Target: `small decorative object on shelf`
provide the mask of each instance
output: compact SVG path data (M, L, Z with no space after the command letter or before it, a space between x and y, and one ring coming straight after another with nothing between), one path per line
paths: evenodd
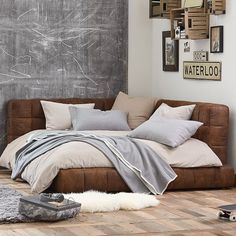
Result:
M170 17L170 10L176 8L180 8L181 6L181 0L149 0L150 2L150 18L155 18L153 17L160 18L164 18L169 19Z
M213 26L215 27L211 27L210 34L210 52L213 53L222 53L223 51L223 26Z
M185 26L184 15L185 11L184 8L179 8L177 9L172 9L170 14L171 24L171 38L173 39L177 39L186 38L185 31Z
M171 20L171 38L174 39L204 39L209 38L209 15L205 7L201 8L186 8L172 9L170 14Z
M225 14L226 12L226 0L207 0L207 4L208 12L211 14L216 15Z

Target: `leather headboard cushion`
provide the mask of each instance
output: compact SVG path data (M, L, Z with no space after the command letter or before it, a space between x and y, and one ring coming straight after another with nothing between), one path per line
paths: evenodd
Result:
M7 141L8 143L12 141L18 137L33 130L40 129L45 129L45 118L43 110L39 99L30 99L28 100L9 100L7 108ZM96 109L107 110L111 109L115 99L110 98L106 99L89 99L69 98L67 99L49 99L51 101L69 104L94 103Z
M165 100L160 100L157 102L156 109L163 102L173 107L192 104L197 104L192 115L192 119L194 120L203 122L204 124L197 132L194 137L207 143L218 156L224 164L226 163L227 153L228 128L229 124L229 110L227 106L218 104L206 103L199 103L183 101ZM7 129L7 141L8 143L22 135L33 130L40 129L45 129L45 117L40 103L40 99L30 99L28 100L12 100L8 102ZM94 99L86 99L72 98L70 99L50 99L50 101L75 104L84 103L95 103L95 108L105 110L110 110L114 102L114 98Z

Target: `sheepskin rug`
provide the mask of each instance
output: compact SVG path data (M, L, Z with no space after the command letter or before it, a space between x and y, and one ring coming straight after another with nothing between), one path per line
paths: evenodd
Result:
M155 196L146 194L134 193L128 193L120 192L122 193L111 194L95 191L89 191L82 193L78 193L64 194L65 198L81 203L81 212L108 212L122 210L137 210L148 207L156 206L160 203Z

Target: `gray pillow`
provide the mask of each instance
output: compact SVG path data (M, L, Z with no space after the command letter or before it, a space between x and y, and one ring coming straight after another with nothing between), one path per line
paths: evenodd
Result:
M150 140L173 147L176 147L182 144L192 136L203 123L195 121L184 120L174 119L163 118L159 117L161 118L155 118L155 120L149 120L145 122L141 125L132 131L128 136L135 138L146 139Z
M119 131L127 130L125 131L130 130L129 125L128 127L127 119L128 113L121 111L116 110L108 111L103 111L96 109L91 109L79 108L70 106L69 109L72 119L72 123L74 131L75 130L83 131L81 130L121 130Z

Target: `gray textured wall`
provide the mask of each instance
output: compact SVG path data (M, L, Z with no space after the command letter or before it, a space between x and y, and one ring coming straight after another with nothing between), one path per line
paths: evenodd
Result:
M0 130L1 134L0 147L0 152L3 147L5 138L6 117L6 102L11 99L32 98L81 97L110 97L115 96L120 90L127 91L127 73L128 23L128 0L0 0L0 118Z

